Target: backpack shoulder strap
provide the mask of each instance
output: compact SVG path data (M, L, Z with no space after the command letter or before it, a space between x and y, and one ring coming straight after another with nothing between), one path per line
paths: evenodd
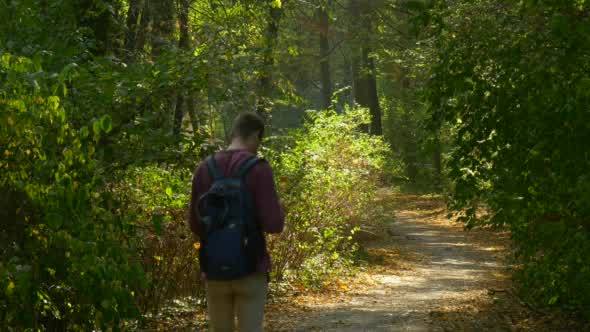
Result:
M251 169L258 163L262 160L256 156L251 156L243 162L235 174L235 177L240 178L244 178Z
M206 161L208 169L209 174L213 179L214 181L224 178L223 174L220 170L215 159L215 155L214 154L210 156L209 156Z

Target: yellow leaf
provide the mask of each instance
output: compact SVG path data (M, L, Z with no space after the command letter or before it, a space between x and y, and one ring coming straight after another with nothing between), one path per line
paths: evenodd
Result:
M281 8L282 6L282 1L280 0L273 0L271 3L271 7L274 8Z
M195 242L194 244L193 242L193 247L197 250L201 249L200 248L200 244L199 242Z
M13 281L10 281L7 286L5 292L7 296L11 296L12 295L14 291L15 285Z

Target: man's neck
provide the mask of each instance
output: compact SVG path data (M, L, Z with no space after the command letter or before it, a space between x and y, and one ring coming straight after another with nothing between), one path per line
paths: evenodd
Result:
M246 150L250 152L255 154L257 152L252 150L248 145L243 142L239 140L235 140L231 142L227 149L228 150Z
M248 147L246 145L239 143L232 142L228 147L227 150L248 150Z

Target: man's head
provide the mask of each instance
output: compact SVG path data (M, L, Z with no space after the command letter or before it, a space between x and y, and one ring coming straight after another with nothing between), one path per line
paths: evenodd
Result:
M264 134L264 121L259 115L253 112L243 112L237 116L234 120L231 132L231 137L232 145L236 145L242 146L252 152L256 152Z

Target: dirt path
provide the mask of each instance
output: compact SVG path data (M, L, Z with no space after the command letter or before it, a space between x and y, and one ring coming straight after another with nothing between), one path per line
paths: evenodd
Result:
M326 331L458 331L490 330L495 331L540 330L552 331L573 329L542 315L536 314L521 303L511 292L511 283L504 258L507 252L508 234L488 231L464 231L459 225L451 223L445 218L445 211L441 201L434 197L398 195L388 192L384 197L387 209L394 208L396 217L387 220L370 232L377 235L366 243L369 263L366 270L344 284L333 286L331 292L293 298L289 304L269 310L267 330Z

